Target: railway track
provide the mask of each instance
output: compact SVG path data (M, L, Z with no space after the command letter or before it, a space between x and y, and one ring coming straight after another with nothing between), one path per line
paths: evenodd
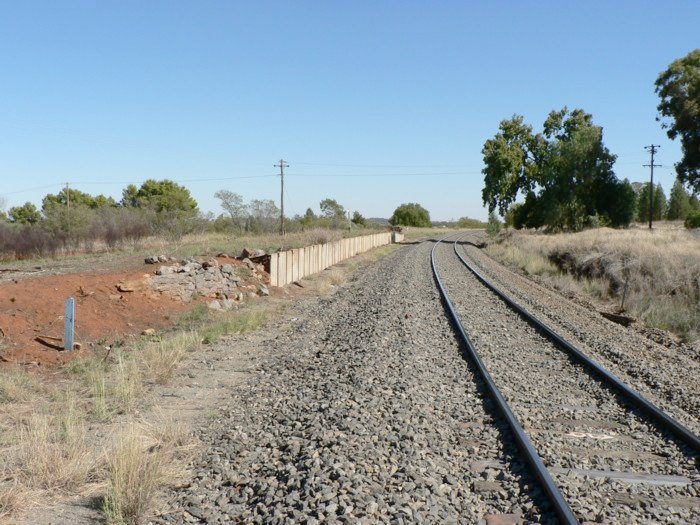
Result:
M598 364L587 359L574 345L546 326L484 278L460 246L458 239L450 243L438 241L431 252L433 273L455 327L464 341L468 358L478 370L499 411L510 427L517 443L562 523L700 523L700 438L655 406Z

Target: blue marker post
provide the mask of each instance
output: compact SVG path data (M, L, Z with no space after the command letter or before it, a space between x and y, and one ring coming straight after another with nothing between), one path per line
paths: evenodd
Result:
M74 313L74 298L70 297L66 299L65 320L65 326L64 349L68 351L72 351L74 346L74 322L75 318Z

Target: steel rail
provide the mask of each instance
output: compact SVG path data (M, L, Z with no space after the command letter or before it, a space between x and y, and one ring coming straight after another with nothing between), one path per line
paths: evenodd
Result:
M643 412L664 429L668 430L680 440L695 450L700 452L700 438L690 430L674 419L597 362L588 356L574 345L538 319L509 297L495 285L478 272L457 250L457 243L461 238L454 241L453 247L455 253L464 265L473 273L475 277L496 294L501 299L532 325L565 350L586 368L601 377L603 381L614 388ZM476 247L473 243L468 244Z
M435 248L447 238L445 237L435 243L431 251L431 262L433 274L445 305L453 323L466 346L469 356L475 365L483 379L489 393L496 403L498 410L506 421L516 440L517 444L545 492L556 514L564 525L580 525L579 521L564 498L529 438L528 437L486 368L467 334L443 284L435 260Z

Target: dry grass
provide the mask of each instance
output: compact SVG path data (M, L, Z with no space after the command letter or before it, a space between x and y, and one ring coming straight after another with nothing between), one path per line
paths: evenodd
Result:
M628 289L624 309L645 322L648 326L672 331L689 341L700 339L700 232L665 226L653 231L637 228L622 230L603 228L576 233L565 233L549 235L526 232L508 232L488 247L488 253L496 258L529 274L544 276L560 290L581 292L620 305L626 282Z
M42 384L37 378L28 374L19 367L12 367L4 370L0 375L0 404L12 403L17 404L24 404L33 402L40 396L42 389Z
M0 521L9 519L19 515L25 511L34 501L34 494L19 483L15 481L5 481L0 484ZM5 473L0 472L4 479L6 477Z
M116 435L113 441L105 450L105 454L108 474L108 489L104 499L103 510L107 522L111 524L138 524L143 522L157 491L164 485L172 485L184 479L185 468L183 451L193 448L191 436L184 426L166 415L161 409L155 408L151 421L142 420L128 425Z
M92 443L88 437L86 404L77 392L84 387L44 382L19 367L0 371L0 424L2 453L0 457L0 470L2 477L0 484L0 516L11 517L27 508L31 499L62 494L75 494L81 492L85 486L94 480L99 469L99 462Z
M200 346L200 335L196 332L184 332L164 340L147 343L143 349L133 358L140 364L139 369L143 370L146 377L160 384L167 384L172 378L178 366L187 352L196 351Z
M5 470L13 480L28 489L45 491L51 494L80 492L87 483L94 480L99 463L91 443L88 437L85 413L74 398L70 394L67 399L61 403L61 411L52 410L47 413L37 413L23 419L17 433L14 445L5 458Z
M246 309L234 311L216 313L216 319L207 321L200 327L201 337L202 344L213 344L226 335L244 333L256 330L264 324L267 318L267 314L264 310L248 306Z
M143 382L144 372L139 363L132 353L120 352L116 354L114 367L111 372L112 373L111 394L110 399L116 412L130 412L135 406L135 405L144 391L144 386Z
M547 258L537 251L528 250L524 250L516 244L505 243L503 244L493 244L488 247L489 254L495 258L502 261L506 261L509 265L517 268L527 275L557 275L559 271Z
M117 435L107 454L109 486L104 502L103 510L108 523L113 524L137 524L142 522L157 490L164 482L164 467L167 463L166 453L136 425L131 425Z
M327 277L330 284L334 286L339 286L345 282L345 278L344 274L340 269L336 268L332 268L328 270Z
M105 459L113 455L101 453L102 440L91 433L96 422L111 424L116 414L127 414L120 417L120 425L135 419L148 382L167 383L188 351L199 348L200 336L195 331L175 334L161 341L147 343L137 348L116 351L108 361L102 357L90 356L74 360L65 369L66 374L60 382L42 382L35 375L20 368L0 371L0 424L2 453L0 457L0 517L12 518L30 506L30 496L40 499L71 494L78 494L107 480L109 469L114 495L106 509L117 508L117 514L108 514L113 522L136 523L132 516L141 515L143 510L130 491L135 486L145 502L150 501L153 483L160 483L163 479L152 474L167 453L169 468L179 464L174 458L173 450L182 449L187 440L187 431L158 413L154 414L152 423L139 422L139 444L125 437L116 447L121 455L110 463ZM118 485L115 476L123 476L125 486ZM143 472L132 472L127 469L141 467ZM173 478L173 472L169 471L169 479Z

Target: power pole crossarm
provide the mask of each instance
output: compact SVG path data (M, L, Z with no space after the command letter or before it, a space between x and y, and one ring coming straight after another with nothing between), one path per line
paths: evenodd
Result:
M654 189L653 175L654 171L654 167L661 167L661 165L654 164L654 156L658 148L661 146L652 144L649 146L645 146L645 149L650 152L651 159L649 164L643 167L650 167L650 180L649 203L649 229L652 230L653 211Z
M290 166L283 159L279 159L279 164L275 164L274 167L280 167L281 187L281 200L280 229L280 235L285 235L284 220L284 168Z

